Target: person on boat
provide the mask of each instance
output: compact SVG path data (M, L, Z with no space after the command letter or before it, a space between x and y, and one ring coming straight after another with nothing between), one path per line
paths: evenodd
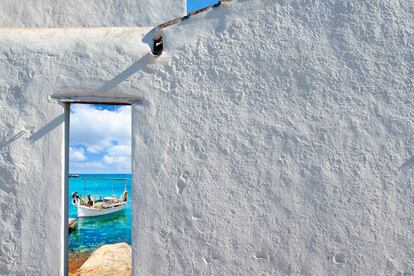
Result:
M76 192L75 191L72 195L73 201L72 199L72 203L75 204L73 205L78 204L80 197L78 193Z
M88 197L88 202L87 203L89 207L92 207L94 203L93 200L92 200L90 195L88 195L87 199Z

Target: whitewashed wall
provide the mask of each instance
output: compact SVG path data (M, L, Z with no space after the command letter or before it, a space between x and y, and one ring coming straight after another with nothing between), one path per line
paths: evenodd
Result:
M134 127L139 130L134 139L139 154L135 160L141 218L133 235L140 240L138 270L144 275L387 275L414 274L414 191L413 184L414 170L413 11L408 2L382 1L241 1L166 30L170 58L165 63L157 62L141 79L147 105L135 108Z
M165 30L167 48L164 55L154 60L148 54L148 48L140 42L140 37L150 29L124 29L9 31L0 31L0 139L1 143L0 176L1 235L0 274L56 275L59 271L61 207L53 205L61 196L62 170L62 126L44 132L44 126L56 125L63 109L47 97L55 93L77 95L129 95L143 100L133 106L134 234L134 270L141 275L271 275L301 274L308 275L376 275L414 273L413 192L414 161L413 78L413 17L408 2L382 1L377 3L285 1L239 1ZM29 205L33 198L42 200Z
M137 26L144 26L155 25L186 14L186 1L180 0L77 0L0 0L0 27L99 27L108 26L112 27Z
M67 96L98 95L105 96L116 95L139 99L141 93L135 83L125 81L118 87L119 83L138 71L154 59L148 54L149 48L140 40L151 28L97 28L95 29L78 29L0 30L0 70L2 74L0 81L0 227L0 275L58 275L62 271L63 233L63 182L64 172L63 141L64 108L50 96L59 95Z

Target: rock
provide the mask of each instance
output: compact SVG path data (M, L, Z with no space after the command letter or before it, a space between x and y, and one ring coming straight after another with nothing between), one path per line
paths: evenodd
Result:
M95 251L89 258L81 267L76 275L98 275L102 276L107 275L131 275L131 247L126 243L118 243L116 244L110 244L102 246Z

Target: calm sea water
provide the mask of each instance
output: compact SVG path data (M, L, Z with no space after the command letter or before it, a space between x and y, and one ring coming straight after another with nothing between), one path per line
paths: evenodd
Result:
M131 243L131 174L84 174L77 178L69 178L69 218L77 218L77 211L76 207L72 205L72 193L77 192L83 196L84 192L91 195L95 198L114 195L119 198L124 190L124 185L123 181L105 180L88 180L86 184L86 192L83 177L112 178L128 178L126 185L129 197L126 209L118 213L94 218L78 218L78 225L76 230L69 235L69 252L81 252L92 251L104 244L123 242Z

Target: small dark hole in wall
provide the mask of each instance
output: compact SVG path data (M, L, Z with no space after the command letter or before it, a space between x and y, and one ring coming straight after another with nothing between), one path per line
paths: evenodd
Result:
M152 53L157 56L161 55L163 51L163 37L161 36L158 38L154 38L153 41L153 49Z

